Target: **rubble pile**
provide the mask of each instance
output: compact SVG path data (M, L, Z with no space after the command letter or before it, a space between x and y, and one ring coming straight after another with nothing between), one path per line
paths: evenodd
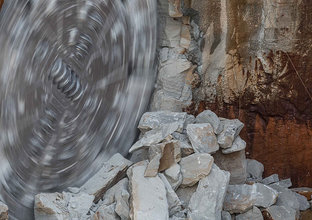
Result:
M279 180L277 173L263 179L262 175L264 168L260 162L254 160L246 159L245 154L246 143L238 136L244 125L237 119L231 120L217 117L213 112L207 110L195 117L186 113L165 111L144 113L138 127L141 133L139 140L131 147L128 160L118 153L109 159L99 171L80 188L68 188L64 193L41 193L35 197L34 212L36 220L55 219L125 220L129 219L138 220L167 220L233 220L260 220L264 219L283 220L292 220L299 219L301 212L301 219L309 219L311 212L310 205L312 189L308 188L297 188L291 189L291 179ZM8 208L0 202L0 220L7 219Z

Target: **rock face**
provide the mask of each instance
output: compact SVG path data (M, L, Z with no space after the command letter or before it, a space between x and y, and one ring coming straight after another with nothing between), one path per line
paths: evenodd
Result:
M215 165L213 165L210 174L206 177L200 180L196 192L192 196L189 203L189 210L188 217L193 220L220 220L221 218L222 207L230 177L230 173L226 171L221 170Z
M0 201L0 220L8 220L8 206L3 203ZM0 7L1 9L1 4Z
M266 208L272 206L276 201L278 194L275 190L265 185L258 183L251 185L229 185L227 191L224 203L224 210L228 211L231 213L243 213L250 209L253 206L262 207Z
M131 219L136 220L144 220L149 219L153 220L164 219L164 220L169 219L168 207L167 198L166 194L167 194L165 186L161 179L157 176L153 177L144 177L144 174L147 164L145 160L134 165L128 170L127 174L129 179L131 196L130 203L130 215Z
M183 180L181 185L184 186L191 186L195 185L198 181L206 176L210 173L214 160L212 156L208 154L204 153L196 153L186 157L182 158L180 162L181 170L183 178Z
M204 123L202 124L189 124L187 127L187 134L192 144L194 151L198 153L214 153L219 150L219 146L217 142L217 139L215 135L213 127L208 123Z
M312 65L311 57L312 53L307 46L310 41L312 35L310 31L311 24L310 19L312 2L305 0L272 1L264 0L257 1L247 0L242 1L208 0L184 1L182 5L180 0L159 0L162 16L166 15L163 26L163 34L160 40L159 71L157 87L153 96L152 110L170 110L179 111L183 109L195 115L208 109L225 118L239 118L246 126L241 137L247 142L247 150L251 157L263 162L266 168L265 177L278 171L281 178L291 177L295 186L312 186L312 181L308 174L312 170L311 151L312 112L308 110L312 104L312 84L308 83L311 79L311 75L307 69L311 69Z

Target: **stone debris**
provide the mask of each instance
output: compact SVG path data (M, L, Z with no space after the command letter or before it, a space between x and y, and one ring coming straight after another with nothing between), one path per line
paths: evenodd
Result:
M230 177L230 173L226 171L221 170L215 165L213 165L211 171L209 175L200 180L196 192L192 196L189 203L188 207L189 207L188 217L193 220L217 220L221 219L221 215L223 203L229 182Z
M181 184L183 180L182 174L181 171L181 166L178 164L174 164L169 168L165 170L164 174L166 177L168 181L171 185L172 188L176 191Z
M130 149L129 151L130 153L143 147L148 147L159 143L174 132L178 130L179 128L179 123L177 122L172 122L174 123L165 124L152 130L146 132L141 139L136 142Z
M184 207L188 207L189 202L192 196L195 192L197 189L198 184L196 184L190 187L179 187L176 192L176 193L181 201L183 206Z
M262 163L258 162L257 160L247 159L247 178L256 181L260 181L262 180L262 176L264 171L264 167Z
M272 175L265 178L261 181L263 184L268 185L274 183L279 182L279 179L278 174L272 174Z
M167 198L169 209L169 216L171 217L177 214L183 210L181 201L180 200L176 193L171 186L164 174L159 174L160 179L162 180L165 186L167 193Z
M287 188L271 184L273 185L269 185L278 192L278 200L277 198L276 205L278 206L282 206L288 209L288 210L292 209L296 211L297 212L299 212L300 206L299 202L297 198L296 193Z
M99 207L95 214L92 215L91 220L121 220L115 211L115 203L112 204L107 206L108 205L103 205Z
M176 18L177 17L182 17L183 15L181 5L181 0L168 0L169 4L169 16L172 17Z
M125 176L127 169L132 163L132 162L126 159L121 155L119 154L115 154L111 159L106 162L100 170L81 187L81 191L95 196L95 198L94 202L95 202L99 201L106 191Z
M184 157L188 156L194 153L194 150L186 134L183 134L175 132L172 135L172 136L174 139L179 141L180 148L181 152L181 156Z
M181 170L183 178L181 186L188 187L186 186L191 186L195 185L198 181L206 176L210 173L214 160L212 156L210 154L202 153L196 153L186 157L182 158L180 162L181 168Z
M230 213L226 211L222 211L221 214L221 220L232 220L232 217Z
M246 142L238 136L234 141L231 147L230 148L222 149L222 153L224 154L228 154L244 150L246 147Z
M222 117L220 124L221 122L221 126L223 126L223 130L218 136L218 142L221 148L225 149L231 147L236 137L237 137L244 126L244 124L237 119L230 120L228 119L223 119Z
M242 151L236 152L229 154L223 154L223 153L219 151L213 155L214 159L215 162L218 167L223 170L229 171L231 175L230 180L230 184L234 185L235 184L241 184L245 183L247 176L247 172L246 167L247 167L245 151L243 149Z
M60 219L58 220L67 219L81 219L86 218L90 208L91 208L94 197L95 196L84 193L75 194L69 193L42 193L35 196L35 203L34 212L36 220L55 219Z
M2 202L0 200L0 220L8 220L8 206Z
M266 218L264 219L282 220L296 220L297 215L295 210L291 209L287 209L287 208L283 206L274 205L270 207L269 207L263 211L263 216Z
M297 193L295 193L297 200L299 203L299 209L300 211L304 211L310 208L310 204L305 196L301 195Z
M278 186L286 188L290 188L292 185L291 179L289 178L287 179L281 180L278 182L271 184L270 185L274 186Z
M214 153L219 150L219 146L217 142L217 139L213 130L213 127L208 123L205 123L201 124L189 124L187 127L187 134L192 145L196 153Z
M157 112L148 112L144 113L139 123L138 128L142 131L140 132L145 132L150 130L155 129L166 124L174 123L175 121L178 125L178 127L177 131L182 132L184 127L185 122L187 118L187 113L177 112L163 111L159 111Z
M253 206L253 208L245 213L237 215L235 218L237 220L263 220L263 216L261 211L260 210L260 209L255 206Z
M137 163L130 168L127 173L129 180L130 191L131 195L130 204L130 218L136 220L142 220L151 219L149 220L169 219L168 205L167 198L167 192L163 182L158 176L152 177L144 177L144 173L146 169L147 165L147 161L143 161L138 163Z
M196 117L195 123L201 124L202 123L209 123L213 127L215 134L220 134L222 132L223 128L220 122L220 120L218 116L213 112L209 110L205 110Z
M224 210L228 211L231 213L243 213L249 210L253 206L261 207L266 208L274 204L275 204L278 195L277 191L276 191L268 186L258 183L251 185L245 185L247 184L239 185L229 185L227 191L224 203Z
M292 188L291 190L297 193L306 197L308 199L306 200L310 200L312 199L311 195L312 197L312 188L305 187L301 187L299 188Z

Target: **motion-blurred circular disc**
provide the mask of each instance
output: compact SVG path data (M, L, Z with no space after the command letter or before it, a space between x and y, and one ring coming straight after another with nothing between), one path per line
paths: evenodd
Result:
M153 67L156 36L156 0L131 0L127 1L117 0L35 0L29 1L9 0L4 3L0 17L0 102L1 109L0 136L0 189L2 200L9 205L11 216L18 219L32 218L33 201L35 193L59 191L69 186L78 186L91 176L108 157L117 152L125 155L133 140L136 124L149 99L154 77Z

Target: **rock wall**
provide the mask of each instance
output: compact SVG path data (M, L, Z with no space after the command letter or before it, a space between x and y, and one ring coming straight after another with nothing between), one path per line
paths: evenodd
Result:
M265 175L277 173L283 178L291 177L295 185L312 186L311 174L312 170L312 91L311 57L312 25L312 2L307 0L185 0L160 0L161 11L167 13L163 37L161 43L159 73L157 87L151 106L152 110L158 110L163 109L188 112L196 115L206 109L210 109L222 117L239 118L245 125L242 136L247 142L247 155L262 162L265 167Z

